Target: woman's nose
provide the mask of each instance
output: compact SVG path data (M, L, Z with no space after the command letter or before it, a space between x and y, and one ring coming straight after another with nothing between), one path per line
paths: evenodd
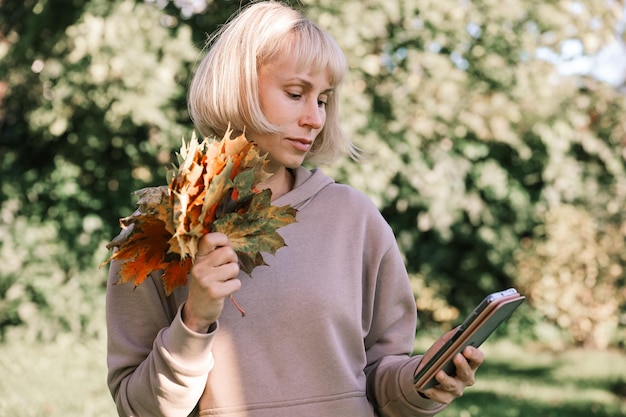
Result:
M300 118L300 124L303 126L308 126L314 129L320 129L323 127L325 119L325 112L323 108L319 104L316 99L307 103Z

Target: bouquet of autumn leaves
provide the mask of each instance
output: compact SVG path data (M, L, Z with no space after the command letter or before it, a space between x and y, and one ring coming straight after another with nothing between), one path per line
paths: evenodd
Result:
M120 219L122 232L107 245L107 249L118 248L102 266L114 259L120 262L118 283L132 282L138 286L153 272L161 270L165 291L168 296L177 286L185 286L197 252L199 238L210 232L221 232L228 236L233 248L238 255L241 270L249 274L257 265L265 265L261 252L273 254L286 244L276 230L295 221L296 209L289 206L277 207L271 205L271 191L267 189L260 191L255 187L270 176L265 170L266 157L260 154L257 145L248 141L243 134L233 139L229 129L222 140L210 140L206 138L200 142L194 134L187 145L184 140L178 157L178 166L168 172L168 185L141 189L135 192L138 198L138 211L134 215ZM241 313L245 314L231 295L231 300Z

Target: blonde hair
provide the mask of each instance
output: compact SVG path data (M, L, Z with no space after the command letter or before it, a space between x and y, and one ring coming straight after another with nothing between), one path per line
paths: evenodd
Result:
M280 2L268 1L249 5L211 36L207 42L208 52L200 63L191 82L188 98L189 113L196 127L203 136L223 137L229 125L237 134L247 130L262 133L277 133L281 130L267 119L260 106L258 83L258 69L282 54L290 54L298 65L299 69L310 67L327 70L331 78L331 83L335 88L326 105L326 122L307 157L308 161L315 164L330 164L343 155L357 156L357 149L342 131L339 121L337 88L347 72L347 61L341 49L331 36L298 11Z

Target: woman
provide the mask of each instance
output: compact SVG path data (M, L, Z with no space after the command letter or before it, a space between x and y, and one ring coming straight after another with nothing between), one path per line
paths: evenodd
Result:
M196 126L203 135L222 137L229 124L236 133L243 132L269 155L271 176L262 186L271 189L273 204L298 208L297 222L278 230L287 244L273 256L264 256L268 265L255 268L252 278L240 272L237 257L225 235L210 232L201 239L187 286L166 297L158 273L137 287L117 285L119 265L112 263L107 296L109 386L121 416L171 416L204 415L264 417L299 416L428 416L436 414L474 382L475 369L483 362L483 353L471 347L455 358L456 377L438 373L439 385L419 393L411 380L423 357L411 357L416 323L416 309L405 268L392 231L368 197L347 186L337 184L319 169L309 170L301 165L306 161L315 164L330 162L355 150L339 128L337 89L348 68L343 53L331 37L298 12L279 2L259 2L247 7L217 33L190 86L189 109ZM244 319L226 299L233 292L248 314Z

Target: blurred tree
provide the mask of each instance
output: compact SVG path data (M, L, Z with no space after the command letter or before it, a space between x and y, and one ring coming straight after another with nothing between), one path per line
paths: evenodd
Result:
M116 232L118 219L132 212L134 203L130 196L131 192L145 186L164 183L163 166L169 162L173 149L179 147L181 137L191 133L185 106L185 91L191 67L199 55L189 26L177 24L179 20L152 5L128 0L103 0L81 1L47 0L3 3L0 15L1 73L5 88L0 125L0 164L2 215L1 260L7 267L0 272L0 330L11 324L32 323L36 332L54 333L60 326L49 326L49 321L61 322L60 328L76 329L90 320L78 313L74 318L75 324L67 325L68 318L76 311L71 307L81 297L81 290L63 292L63 288L102 292L105 272L92 272L105 257L104 245ZM39 311L25 306L38 305Z
M343 127L368 154L363 163L342 162L330 170L337 178L369 193L395 230L413 276L421 318L449 325L487 292L514 284L526 290L539 316L554 320L582 344L603 330L579 324L581 315L596 313L604 295L612 290L615 298L606 314L611 317L608 333L614 335L620 309L624 310L623 271L625 261L617 243L625 237L623 211L626 198L624 96L587 76L564 77L543 56L559 54L567 41L578 40L590 55L609 42L621 11L617 2L554 0L475 0L363 0L359 1L293 0L334 35L347 54L352 70L343 92ZM164 167L190 130L185 103L185 87L207 35L247 1L225 0L28 0L0 4L0 262L6 265L0 273L0 329L25 323L44 336L62 328L79 329L89 325L89 305L101 298L104 271L94 274L95 267L105 258L103 245L117 230L117 219L133 210L132 190L164 182ZM585 299L583 311L574 311L571 296L562 302L550 298L557 287L571 285L565 276L574 277L577 300ZM576 257L584 247L585 259Z
M344 111L348 130L372 156L365 164L341 164L336 172L373 196L394 228L419 287L434 289L424 300L418 293L418 305L436 321L449 321L455 314L437 315L442 297L465 311L487 292L530 280L539 284L544 277L539 271L557 260L537 246L521 247L520 242L543 242L550 246L559 241L553 236L538 232L536 226L552 221L554 213L569 205L624 239L623 212L626 197L624 155L624 96L588 77L564 77L542 57L542 50L558 54L565 43L577 38L589 55L594 53L611 40L621 11L618 2L575 1L430 1L426 0L339 2L320 0L311 9L319 21L337 36L348 55L355 73L346 90ZM531 249L539 264L530 278L516 254ZM604 303L604 295L587 290L583 296L596 307ZM571 310L573 319L595 311L590 307L575 313L571 304L559 306L562 315ZM610 310L614 332L620 303L624 305L624 294ZM612 271L621 271L625 260L613 251ZM579 279L589 279L575 263L564 264ZM531 300L543 315L539 291L530 291ZM612 290L618 289L614 276L600 276ZM568 239L583 239L574 232Z

